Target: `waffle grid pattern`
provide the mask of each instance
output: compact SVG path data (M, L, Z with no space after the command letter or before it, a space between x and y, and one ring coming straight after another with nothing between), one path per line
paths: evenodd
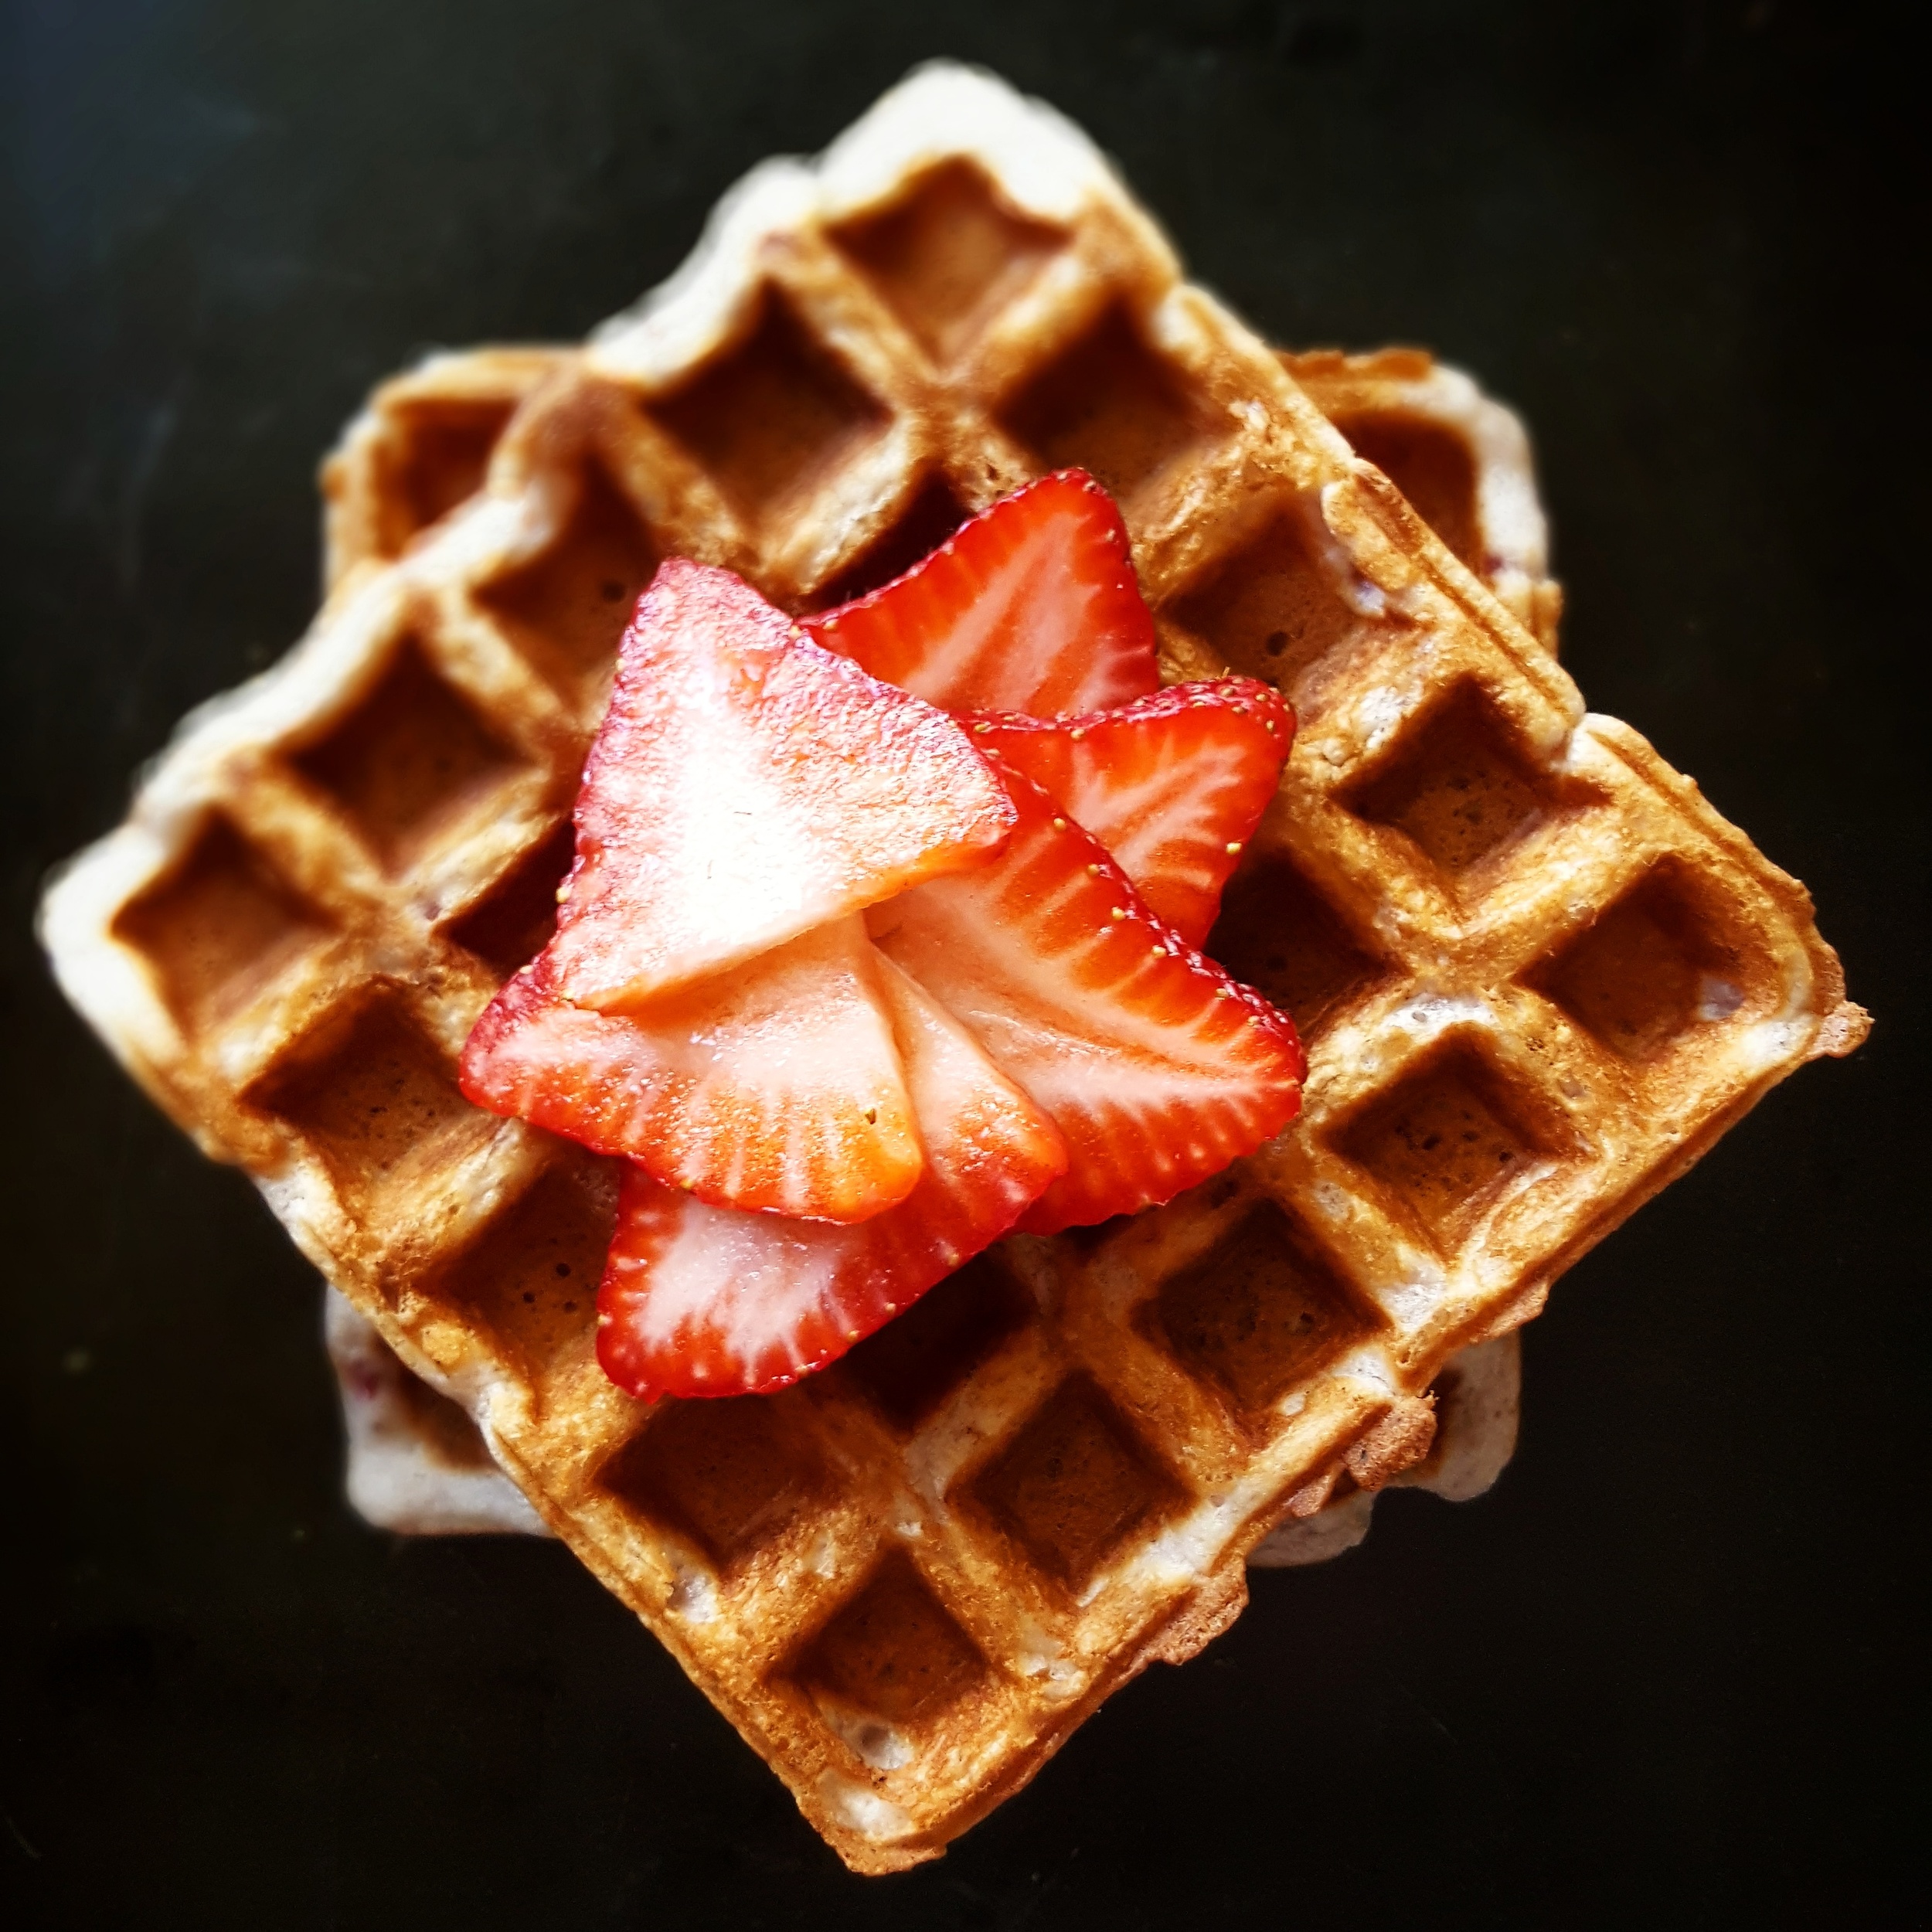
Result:
M1561 591L1546 577L1546 534L1525 433L1515 416L1422 352L1396 348L1357 357L1325 351L1282 358L1311 400L1394 481L1433 529L1553 651ZM563 369L571 351L488 349L436 356L379 389L324 468L328 580L336 583L365 560L390 560L481 487L495 440L529 392ZM364 1324L353 1351L337 1350L352 1445L350 1487L372 1521L406 1532L528 1526L527 1506L513 1490L480 1506L473 1472L451 1463L440 1430L425 1419L442 1397L397 1396L399 1366L376 1376L387 1398L371 1401L369 1363L385 1345ZM1331 1504L1328 1515L1366 1523L1366 1493ZM487 951L508 960L529 949L525 934ZM1444 1446L1440 1435L1421 1481L1432 1485ZM1287 1539L1289 1546L1328 1546L1312 1529ZM915 518L898 548L909 548L929 535ZM1309 988L1294 985L1289 1002L1308 1015ZM1301 906L1293 923L1320 923L1315 909ZM337 1297L338 1326L351 1318Z
M1027 1780L1083 1716L1148 1662L1188 1656L1241 1608L1244 1556L1275 1523L1384 1482L1427 1452L1431 1379L1451 1353L1530 1317L1554 1278L1804 1058L1854 1046L1861 1029L1803 895L1624 726L1585 715L1568 678L1235 321L1181 281L1168 249L1073 130L983 78L938 69L915 77L811 168L763 169L728 202L694 262L646 307L533 378L474 495L389 565L349 567L310 638L270 676L192 724L121 828L71 870L48 905L46 933L70 994L202 1144L248 1168L304 1247L410 1366L460 1396L545 1519L666 1642L852 1866L879 1872L926 1858ZM1083 1236L1007 1241L829 1372L772 1399L640 1409L596 1371L590 1312L612 1209L609 1171L570 1148L466 1107L451 1075L465 1031L504 974L540 940L568 810L621 621L657 557L675 551L737 569L791 608L818 607L891 573L945 521L1068 463L1091 468L1122 501L1170 678L1249 670L1280 683L1303 719L1295 754L1209 948L1298 1013L1311 1046L1304 1117L1276 1144L1169 1207Z

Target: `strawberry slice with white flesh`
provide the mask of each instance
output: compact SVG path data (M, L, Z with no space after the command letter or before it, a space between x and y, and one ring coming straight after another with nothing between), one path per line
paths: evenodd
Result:
M1271 687L1247 678L1178 685L1113 710L1063 720L999 715L969 722L975 742L1026 776L1109 852L1154 913L1197 948L1205 940L1219 910L1222 889L1277 788L1296 727L1293 712Z
M729 572L674 558L658 570L623 638L611 706L587 760L576 815L578 855L548 954L556 989L579 1006L623 1012L930 878L984 862L1000 848L1012 821L1000 786L954 720L808 641L791 621Z
M1084 471L1070 470L1046 476L994 505L900 577L853 603L801 621L812 636L872 674L949 711L1020 711L1039 716L1078 713L1128 702L1157 689L1154 628L1134 572L1126 530L1114 501Z
M924 1161L880 981L880 961L853 913L630 1015L604 1015L559 996L546 955L526 966L502 989L471 1032L459 1064L461 1090L475 1104L642 1164L658 1180L716 1204L838 1223L861 1222L904 1200L918 1181Z
M621 1186L617 1226L599 1296L598 1358L611 1379L637 1396L719 1396L774 1390L831 1362L998 1236L1066 1165L1066 1151L1055 1128L930 995L883 960L880 971L927 1152L925 1173L905 1202L858 1226L839 1227L719 1209L659 1185L640 1168L627 1168Z
M1026 777L1009 771L1006 781L1020 819L1005 854L982 871L920 886L867 915L875 941L971 1031L992 1058L1054 1121L1067 1142L1070 1166L1018 1223L1044 1234L1165 1201L1271 1138L1298 1112L1304 1062L1292 1022L1156 920L1103 847Z

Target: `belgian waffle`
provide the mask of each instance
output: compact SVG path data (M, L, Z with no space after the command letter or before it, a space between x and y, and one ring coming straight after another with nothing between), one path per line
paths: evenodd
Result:
M769 164L730 197L686 269L532 390L495 445L485 488L389 563L352 572L281 667L192 719L117 830L74 864L49 895L43 929L64 988L143 1082L209 1149L246 1166L299 1243L411 1367L462 1400L537 1512L661 1637L855 1869L883 1872L925 1859L1027 1781L1083 1717L1149 1662L1189 1657L1240 1611L1247 1553L1274 1527L1416 1464L1434 1432L1426 1392L1450 1354L1528 1320L1555 1278L1806 1058L1850 1050L1865 1029L1804 894L1624 725L1590 716L1553 658L1314 408L1276 357L1180 273L1167 244L1075 129L986 77L941 67L915 75L812 165ZM467 1107L451 1076L466 1029L508 969L534 948L569 845L565 819L622 618L657 556L675 551L738 570L794 610L825 604L889 574L947 524L1044 469L1090 468L1121 501L1170 678L1254 671L1291 695L1302 726L1281 791L1233 883L1210 949L1297 1013L1311 1049L1304 1117L1278 1141L1171 1206L1082 1236L1012 1240L969 1265L830 1371L770 1399L640 1406L601 1378L591 1352L592 1295L613 1211L609 1171L568 1146Z

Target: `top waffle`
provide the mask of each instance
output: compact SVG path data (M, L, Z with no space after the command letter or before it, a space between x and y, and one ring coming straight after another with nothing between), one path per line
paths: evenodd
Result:
M1552 1280L1805 1058L1849 1049L1863 1030L1804 896L1626 726L1590 716L1555 662L1321 417L1267 349L1198 289L1081 136L985 77L937 68L891 94L814 166L770 165L730 197L686 269L533 389L495 445L486 488L392 565L349 572L307 639L276 671L196 720L147 783L128 822L79 861L49 897L43 930L69 995L202 1144L247 1166L297 1239L411 1365L461 1395L539 1512L659 1634L855 1868L879 1872L925 1858L1026 1780L1087 1713L1151 1659L1186 1657L1240 1608L1245 1553L1280 1519L1385 1480L1427 1448L1430 1378L1449 1352L1533 1315ZM959 517L1048 468L1089 468L1122 502L1170 676L1253 671L1291 693L1303 723L1280 794L1234 883L1211 947L1301 1019L1311 1048L1304 1117L1276 1143L1171 1206L1083 1236L1009 1240L825 1373L769 1400L638 1406L603 1380L592 1359L592 1295L611 1213L607 1172L572 1148L465 1106L450 1070L468 1028L506 971L536 948L568 847L564 821L621 621L656 558L675 551L736 569L794 609L825 604L888 575Z

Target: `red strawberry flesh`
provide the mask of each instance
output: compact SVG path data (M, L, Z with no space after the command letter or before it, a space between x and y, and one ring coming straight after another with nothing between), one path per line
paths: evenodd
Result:
M599 1297L598 1358L613 1382L640 1397L722 1396L774 1390L834 1360L998 1236L1065 1166L1066 1152L1050 1122L988 1060L968 1033L919 987L883 961L881 971L928 1158L919 1185L902 1204L855 1227L787 1220L713 1207L655 1182L641 1168L628 1168L621 1188L617 1225Z
M604 1015L560 997L543 957L504 986L471 1033L459 1066L462 1090L474 1103L644 1165L658 1180L723 1206L843 1223L862 1221L902 1201L917 1183L924 1162L879 981L879 961L858 915L849 915L633 1015Z
M1304 1060L1291 1019L1189 947L1152 916L1103 847L1023 776L1009 772L1008 787L1020 818L1006 852L985 869L917 888L867 916L879 946L971 1030L992 1058L1053 1120L1067 1141L1070 1167L1019 1223L1038 1233L1094 1222L1169 1199L1274 1135L1298 1110Z
M1085 471L1066 471L1043 478L991 507L902 577L853 604L802 621L811 635L878 676L950 711L1019 711L1045 717L1124 704L1158 686L1153 624L1135 579L1125 529L1114 502Z
M999 715L971 722L975 742L1028 777L1107 850L1158 918L1172 926L1190 945L1200 946L1214 922L1224 884L1276 791L1296 726L1293 713L1273 689L1250 679L1179 685L1110 711L1058 720Z
M983 862L1004 842L1012 818L999 786L957 726L933 708L810 642L791 621L730 573L675 558L658 570L623 639L611 704L587 761L577 813L578 857L548 955L556 989L579 1005L620 1012L734 965L930 877Z

